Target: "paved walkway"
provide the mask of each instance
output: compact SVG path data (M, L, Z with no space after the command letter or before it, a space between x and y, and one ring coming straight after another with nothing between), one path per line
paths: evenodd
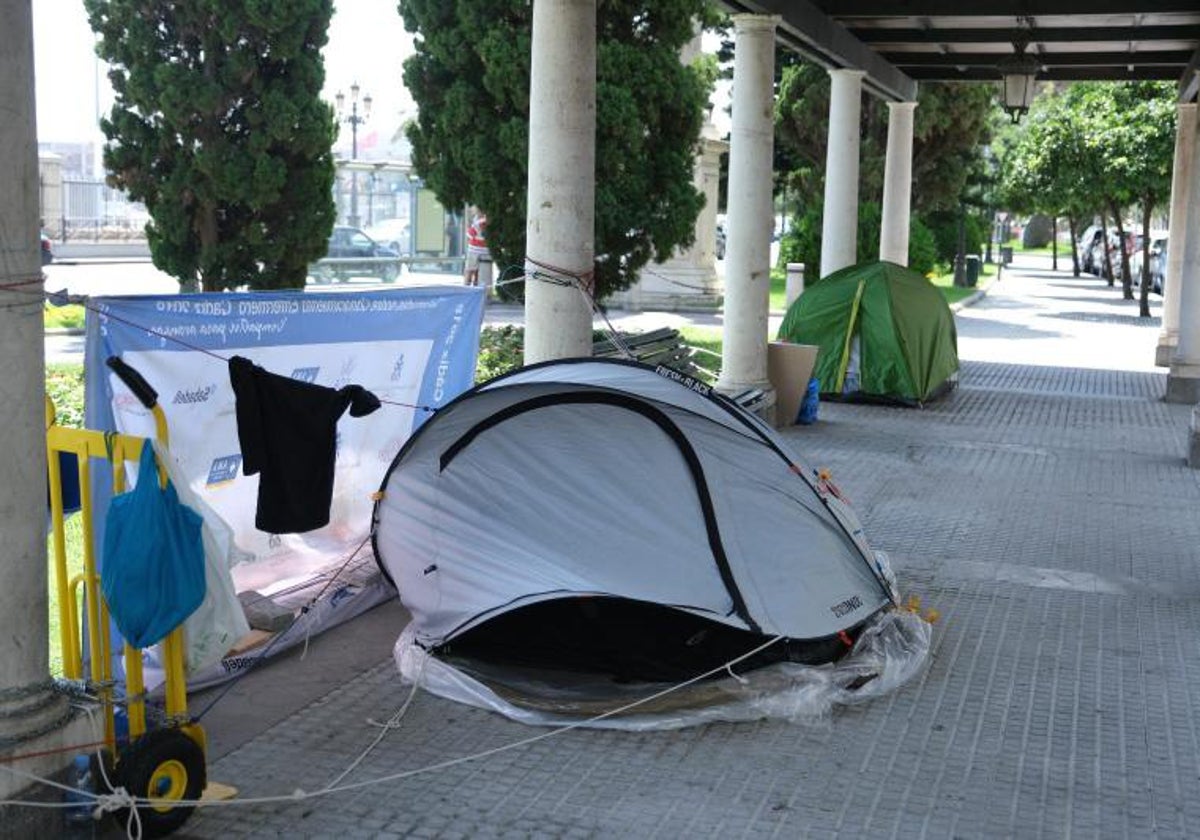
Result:
M905 588L941 611L930 665L919 679L882 701L837 712L824 727L773 722L704 726L665 734L574 731L506 752L322 799L201 811L185 826L187 836L492 837L931 837L1200 837L1200 479L1183 462L1189 408L1162 403L1165 375L1152 366L1159 319L1137 319L1137 307L1095 279L1015 269L958 319L963 366L959 390L925 411L822 404L820 423L787 432L808 461L829 467L860 513L875 545L891 553ZM402 612L370 615L358 647L383 653L326 695L211 763L211 777L237 785L245 798L320 789L347 768L380 733L368 720L386 721L409 696L385 650L401 629ZM389 732L346 781L368 780L414 770L529 738L541 731L419 692L398 729ZM283 672L287 659L251 676L226 703L267 703L252 681Z

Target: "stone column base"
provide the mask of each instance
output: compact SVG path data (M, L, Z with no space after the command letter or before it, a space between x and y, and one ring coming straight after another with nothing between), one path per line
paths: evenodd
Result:
M1171 371L1168 375L1166 391L1164 398L1164 402L1179 404L1193 404L1200 403L1200 371L1190 370L1180 370L1173 366Z
M1187 461L1189 467L1196 469L1200 469L1200 404L1192 412L1189 429Z
M637 283L628 289L611 295L606 301L609 305L629 311L666 311L670 312L709 311L718 311L723 303L723 296L715 271L685 264L680 260L673 259L660 266L654 265L644 269Z
M1155 365L1159 367L1170 367L1172 358L1175 352L1177 343L1161 336L1155 352Z
M29 774L65 783L67 772L75 755L94 751L96 747L82 747L99 740L88 717L82 711L72 711L68 708L69 715L65 723L43 734L24 740L6 743L0 747L0 761ZM10 805L0 807L0 838L35 837L64 837L63 821L65 812L61 809L38 808ZM32 783L26 778L0 771L0 799L24 801L62 802L63 791L42 784ZM37 758L19 758L36 754Z

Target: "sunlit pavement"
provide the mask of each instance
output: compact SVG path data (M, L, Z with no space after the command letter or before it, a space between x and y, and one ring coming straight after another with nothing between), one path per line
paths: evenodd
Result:
M940 611L929 667L913 682L881 700L843 709L817 724L776 720L649 733L575 731L436 770L433 765L490 751L544 732L419 692L395 729L378 729L409 696L386 652L404 622L393 603L310 643L312 649L376 651L377 664L289 658L250 675L222 715L238 718L240 745L231 743L217 716L209 720L214 739L225 739L209 776L239 786L243 797L280 796L276 803L202 810L186 826L187 836L268 835L374 837L1077 837L1200 837L1200 670L1194 650L1200 630L1200 484L1182 454L1189 407L1162 403L1165 374L1150 366L1159 327L1099 280L1041 270L1041 261L1015 266L977 302L957 315L963 364L958 390L922 410L821 403L819 422L784 433L806 462L826 467L862 517L872 545L890 553L904 589ZM292 793L319 790L361 758L346 780L362 788L301 802ZM283 719L269 711L281 696L298 712Z

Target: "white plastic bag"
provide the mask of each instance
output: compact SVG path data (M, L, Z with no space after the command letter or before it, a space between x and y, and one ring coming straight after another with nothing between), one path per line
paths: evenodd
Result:
M203 516L202 538L204 547L206 592L202 603L184 622L186 672L190 674L215 664L229 651L238 640L251 631L236 593L230 570L233 565L241 560L244 553L235 545L232 529L187 483L170 451L155 441L155 449L178 493L181 502Z

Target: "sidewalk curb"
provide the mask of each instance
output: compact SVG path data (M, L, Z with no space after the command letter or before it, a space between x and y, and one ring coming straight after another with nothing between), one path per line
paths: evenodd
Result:
M967 297L950 305L951 312L957 312L972 305L987 295L987 289L980 289Z

